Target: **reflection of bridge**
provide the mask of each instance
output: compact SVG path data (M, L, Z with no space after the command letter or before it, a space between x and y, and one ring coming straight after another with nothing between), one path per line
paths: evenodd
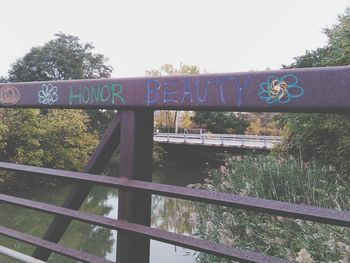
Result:
M271 136L249 135L225 134L202 134L162 133L154 133L154 141L159 143L176 144L201 145L206 146L229 147L249 148L256 149L272 149L276 144L281 143L282 137L278 136Z

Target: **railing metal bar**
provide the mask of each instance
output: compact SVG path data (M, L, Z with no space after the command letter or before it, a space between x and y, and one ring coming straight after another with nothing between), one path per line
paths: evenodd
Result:
M106 176L102 176L82 173L45 168L14 164L0 162L0 168L10 170L57 177L79 181L83 181L99 185L111 187L118 187L144 191L148 191L154 194L208 203L242 209L271 214L281 216L295 218L335 225L346 227L350 227L350 212L312 206L291 203L245 196L236 195L218 192L214 192L198 189L153 183Z
M45 262L34 258L27 255L14 250L8 248L3 246L0 246L0 254L16 260L23 263L45 263Z
M83 262L94 263L113 263L113 262L93 255L77 250L70 248L36 237L23 233L7 228L0 226L0 234L29 244L47 249L58 254L72 258Z
M152 239L203 252L215 255L216 256L223 257L242 262L264 262L277 263L290 262L290 261L274 257L267 256L259 253L227 246L204 240L174 233L128 222L123 220L117 220L101 216L79 211L69 209L61 207L43 203L10 196L6 195L0 194L0 202L3 202L48 213L64 216L69 218L75 220L117 230L130 232L148 237ZM0 234L2 232L0 226Z

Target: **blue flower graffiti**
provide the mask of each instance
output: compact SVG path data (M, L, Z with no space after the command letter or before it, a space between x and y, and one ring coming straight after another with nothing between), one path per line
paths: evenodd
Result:
M259 92L259 97L264 101L269 104L281 103L284 104L289 103L293 99L301 97L304 93L304 89L298 85L298 79L295 75L291 74L287 74L280 78L276 76L269 76L266 82L261 82Z
M51 105L56 102L57 102L58 98L57 89L57 87L50 83L51 84L43 84L41 88L38 92L38 99L39 103L47 105Z

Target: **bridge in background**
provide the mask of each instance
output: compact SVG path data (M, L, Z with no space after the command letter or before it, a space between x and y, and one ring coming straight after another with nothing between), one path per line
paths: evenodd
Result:
M262 149L266 149L271 150L274 146L282 141L282 136L271 136L249 135L227 134L197 134L175 133L155 133L153 138L154 142L162 144L185 144L192 145L211 146L231 148L239 148Z

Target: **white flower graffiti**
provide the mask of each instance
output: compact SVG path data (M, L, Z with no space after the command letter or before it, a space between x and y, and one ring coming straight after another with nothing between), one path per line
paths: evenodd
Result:
M39 103L47 105L51 105L56 102L58 101L57 87L50 83L48 84L43 84L41 88L38 92L38 99Z

